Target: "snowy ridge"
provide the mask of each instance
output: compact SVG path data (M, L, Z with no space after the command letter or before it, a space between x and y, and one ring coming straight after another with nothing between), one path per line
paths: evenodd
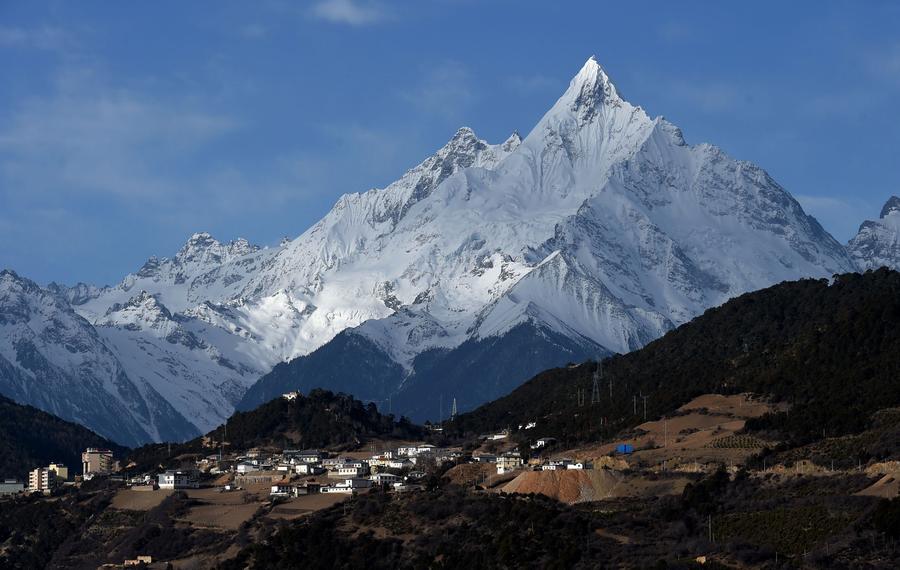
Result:
M881 212L879 220L869 220L862 223L857 235L850 240L847 246L848 251L860 270L877 269L883 266L900 271L900 198L892 196L885 204Z
M272 248L258 248L241 239L225 244L204 233L194 234L173 258L154 258L114 287L53 287L55 297L66 300L91 324L129 378L152 387L200 431L224 419L253 381L279 363L309 356L348 329L384 354L401 376L390 381L399 392L412 377L419 397L428 397L427 375L416 369L422 355L461 349L476 351L513 331L533 331L542 359L556 346L572 355L630 351L734 296L788 279L829 276L856 268L846 251L760 167L733 159L711 144L688 145L678 127L627 102L595 59L591 57L524 140L515 133L501 144L489 144L467 128L460 129L447 144L387 187L343 195L328 214L297 238ZM454 379L456 390L468 385L477 395L478 369Z
M91 325L72 310L57 294L11 272L0 270L0 391L16 399L51 412L65 419L87 425L105 437L127 444L136 445L152 439L179 439L193 431L192 425L185 421L155 389L152 384L131 378Z

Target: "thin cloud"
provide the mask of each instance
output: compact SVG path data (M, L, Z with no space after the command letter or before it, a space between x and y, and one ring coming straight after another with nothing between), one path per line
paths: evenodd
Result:
M258 39L266 37L268 34L268 29L264 26L257 23L243 25L239 31L240 36L247 39Z
M378 23L387 17L385 9L378 4L356 0L324 0L312 6L312 16L329 22L354 26L363 26Z
M0 27L0 47L13 48L25 48L54 51L66 49L71 43L71 39L63 30L53 27L44 27L31 29L16 27Z
M440 115L450 118L456 117L474 101L475 95L469 70L461 63L454 61L447 61L429 67L418 84L411 89L401 93L402 98L429 114Z
M201 109L181 99L158 98L126 89L109 86L90 71L78 70L60 74L56 81L57 89L52 95L26 100L12 110L0 131L0 175L8 187L27 188L27 195L53 194L138 196L163 194L173 189L171 182L163 172L182 164L184 159L213 141L239 128L239 122L231 117Z

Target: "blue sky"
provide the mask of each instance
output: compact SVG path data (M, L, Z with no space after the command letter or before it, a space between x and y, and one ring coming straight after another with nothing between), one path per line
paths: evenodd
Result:
M441 146L462 125L470 126L483 138L498 143L516 129L525 134L556 99L586 59L594 53L627 99L680 125L690 143L712 142L737 157L761 164L842 242L852 236L862 219L875 217L889 194L900 192L900 105L900 2L641 2L411 1L327 0L304 2L0 2L0 264L38 281L115 283L151 255L172 255L193 231L209 231L224 241L240 236L261 244L275 244L283 236L296 236L321 217L341 194L387 184Z

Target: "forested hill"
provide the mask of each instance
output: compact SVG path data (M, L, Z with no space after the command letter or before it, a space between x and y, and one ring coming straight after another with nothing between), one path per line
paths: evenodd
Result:
M227 435L223 426L207 434L215 441L225 439L239 449L257 446L285 444L307 448L336 447L359 444L370 438L419 438L423 436L423 429L404 418L397 420L391 415L382 415L373 403L365 404L349 395L341 393L335 394L327 390L315 389L305 395L301 394L293 401L280 397L270 401L249 412L237 412L227 421Z
M307 394L300 394L293 400L278 397L250 411L234 413L225 424L201 437L182 444L170 446L166 444L150 444L134 450L130 457L138 469L170 464L176 456L204 452L203 440L210 442L227 442L228 449L244 450L254 447L279 447L343 449L355 447L372 439L420 439L425 436L424 429L405 418L395 419L393 415L382 415L373 403L366 404L348 395L315 388Z
M804 280L784 283L735 298L671 332L641 350L604 360L599 403L592 404L592 376L598 367L593 363L545 371L503 398L461 416L447 428L450 434L478 432L537 421L539 425L527 433L529 438L551 435L574 442L596 439L642 422L644 395L649 418L674 409L695 396L711 392L726 393L749 392L765 394L791 405L790 411L754 422L757 428L773 428L798 441L855 432L864 429L873 411L900 404L900 273L883 269L863 274L843 274L829 280ZM579 389L585 403L579 406Z
M0 395L0 479L11 478L25 479L28 471L40 466L46 467L50 462L58 462L67 465L73 474L80 472L81 452L88 447L98 447L112 449L118 458L125 454L126 449L113 443L84 427L61 419L31 406L21 405Z

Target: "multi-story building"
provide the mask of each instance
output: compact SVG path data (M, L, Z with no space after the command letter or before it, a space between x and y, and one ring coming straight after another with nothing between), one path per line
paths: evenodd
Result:
M499 474L503 474L511 472L521 468L523 465L523 461L520 455L511 453L509 454L505 454L497 458L496 465L498 475Z
M40 492L46 494L50 494L56 483L55 473L46 468L36 468L29 473L29 483L28 490L31 492Z
M57 480L60 481L68 481L68 469L65 465L58 463L50 463L48 470L54 473Z
M105 475L111 473L114 469L113 455L112 450L96 448L88 448L82 455L82 472L85 479L89 479L95 475Z

